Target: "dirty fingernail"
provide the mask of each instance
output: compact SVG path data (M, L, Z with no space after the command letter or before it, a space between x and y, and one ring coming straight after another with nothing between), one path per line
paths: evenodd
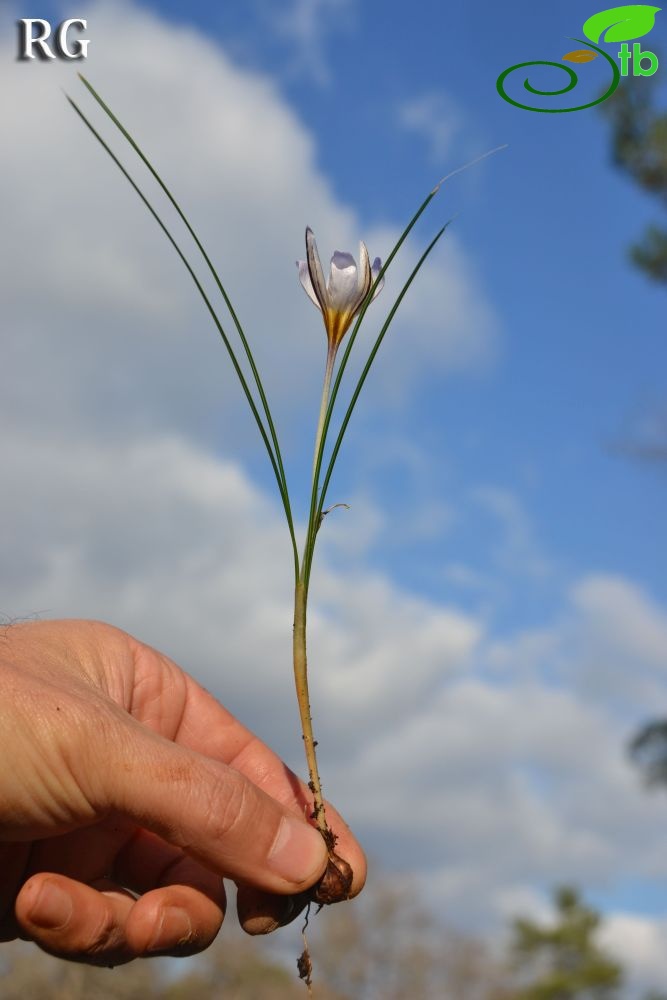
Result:
M189 941L192 935L192 924L188 912L178 907L165 907L162 911L160 920L148 947L149 951L167 950Z

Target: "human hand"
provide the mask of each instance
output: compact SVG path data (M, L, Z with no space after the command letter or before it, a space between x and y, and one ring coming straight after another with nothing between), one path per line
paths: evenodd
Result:
M60 957L112 966L146 954L187 955L204 949L216 935L226 911L222 875L238 883L237 905L240 922L249 933L266 933L296 916L327 864L327 850L320 833L305 820L310 808L308 790L271 750L240 723L170 659L119 630L95 621L58 621L11 625L0 634L0 941L23 936ZM337 851L353 868L352 896L362 890L366 870L364 855L338 814L328 806L327 816L338 839Z

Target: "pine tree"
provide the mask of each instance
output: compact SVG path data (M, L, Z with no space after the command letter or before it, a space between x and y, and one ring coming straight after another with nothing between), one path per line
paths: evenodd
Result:
M667 112L655 108L656 83L651 79L642 79L640 87L634 79L620 86L612 97L599 106L610 121L612 129L612 161L646 191L657 199L667 209ZM630 255L635 264L654 280L667 285L667 226L653 223L646 230L641 240L630 247Z
M556 912L556 922L547 927L526 918L515 920L513 950L521 984L514 1000L616 1000L622 980L621 966L605 953L595 941L601 920L600 915L582 902L576 889L562 886L553 893Z

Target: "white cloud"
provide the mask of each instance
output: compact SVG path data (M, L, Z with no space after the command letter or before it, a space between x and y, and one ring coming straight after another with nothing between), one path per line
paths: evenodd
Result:
M649 919L626 913L612 913L601 930L601 943L631 971L625 986L629 995L645 997L649 990L662 989L667 981L667 956L665 950L665 938L667 934L667 919Z
M492 368L499 354L499 325L485 298L476 298L475 291L481 284L473 261L464 249L456 233L454 224L448 230L431 257L431 266L426 265L411 288L392 325L390 340L373 373L373 381L378 384L385 399L398 403L405 401L406 392L423 371L426 362L431 378L441 378L453 372L486 373ZM396 269L397 273L396 292L406 278L416 259L408 265L406 258L402 258ZM383 259L391 248L394 234L384 233L379 241L372 240L371 246L380 245ZM384 292L374 308L378 308L381 301L392 293ZM447 285L447 306L443 298L445 280Z
M606 651L630 663L633 656L652 666L655 672L664 680L667 675L667 663L664 658L667 645L667 625L662 608L637 586L620 577L600 575L587 577L573 589L573 600L575 605L585 616L596 643L603 645Z
M511 491L493 486L477 487L472 494L472 499L486 512L496 519L502 527L501 539L494 549L493 555L498 565L507 573L523 575L537 579L542 579L549 575L552 569L550 561L541 550L530 517L517 496Z
M344 770L335 777L365 829L379 829L389 855L399 844L418 871L420 883L440 912L454 915L472 929L509 917L512 901L544 898L552 885L565 881L610 891L618 878L634 880L641 900L641 884L664 884L666 873L662 833L667 816L667 804L662 796L647 796L623 752L629 724L602 686L590 693L566 686L577 665L578 645L572 646L573 623L592 651L599 636L573 595L571 605L542 630L508 637L502 645L502 681L486 674L485 664L499 665L499 644L494 637L476 644L464 670L444 676L441 688L389 731L370 740L357 761L365 780L362 789L345 784ZM636 643L625 650L636 684L653 671L654 646L645 647L639 634ZM667 613L626 583L630 617L657 613L657 626L667 624ZM572 593L613 585L620 581L584 578ZM624 605L617 602L613 613L623 619ZM667 658L667 640L661 649Z
M432 91L401 101L396 110L397 122L402 129L419 137L426 145L430 159L439 164L444 163L449 157L462 129L462 115L454 100L445 93Z
M0 546L0 610L7 615L87 616L107 618L171 652L225 699L240 707L268 737L286 738L295 734L291 671L292 582L289 540L279 512L250 482L237 465L222 461L176 437L153 437L130 444L74 444L65 454L53 448L53 440L0 439L4 475L21 488L2 495L0 517L14 528ZM309 619L314 704L322 706L320 733L347 758L367 739L366 720L372 716L374 729L392 727L439 684L444 674L463 670L480 635L477 625L461 613L410 596L382 577L361 568L344 575L330 570L322 559L314 571L313 585L317 598Z
M5 38L0 73L3 92L15 95L0 108L0 128L4 137L0 205L5 231L13 233L12 252L3 265L6 339L0 383L0 416L40 426L45 414L119 432L138 425L168 427L212 441L226 435L222 421L234 418L234 432L245 444L253 433L248 417L235 418L243 403L218 337L178 260L136 197L64 100L61 85L81 103L150 192L155 188L67 66L19 63L10 57L14 39ZM398 235L393 227L363 234L356 213L336 200L328 182L315 165L315 143L269 78L237 68L222 52L192 29L170 26L130 5L100 3L84 9L96 37L85 71L152 157L194 222L221 271L267 379L267 391L286 423L316 410L325 339L316 314L297 285L293 260L302 255L304 223L313 224L324 254L335 247L355 247L362 234L375 252L386 253ZM394 393L406 399L426 372L479 368L492 352L496 323L465 251L454 241L424 270L402 310L367 395L381 405ZM416 252L408 247L368 321L377 328ZM194 261L197 256L164 199L155 198ZM293 372L317 373L302 379L295 393ZM123 23L123 46L118 45L118 24Z
M357 0L291 0L277 8L269 2L260 5L260 9L273 31L287 42L291 49L290 74L303 74L319 85L325 86L331 84L331 75L326 56L326 41L330 35L350 31L354 22Z

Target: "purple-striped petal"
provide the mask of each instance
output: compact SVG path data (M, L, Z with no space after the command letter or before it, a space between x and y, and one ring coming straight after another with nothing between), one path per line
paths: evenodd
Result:
M371 284L371 269L368 252L364 242L360 241L359 269L357 291L357 305L355 311L360 307L370 288Z
M321 310L321 306L314 291L307 262L301 260L296 262L300 281L308 296L317 308Z
M320 260L313 232L310 227L306 227L306 236L307 265L310 276L312 288L316 297L320 307L324 313L328 306L328 296Z

